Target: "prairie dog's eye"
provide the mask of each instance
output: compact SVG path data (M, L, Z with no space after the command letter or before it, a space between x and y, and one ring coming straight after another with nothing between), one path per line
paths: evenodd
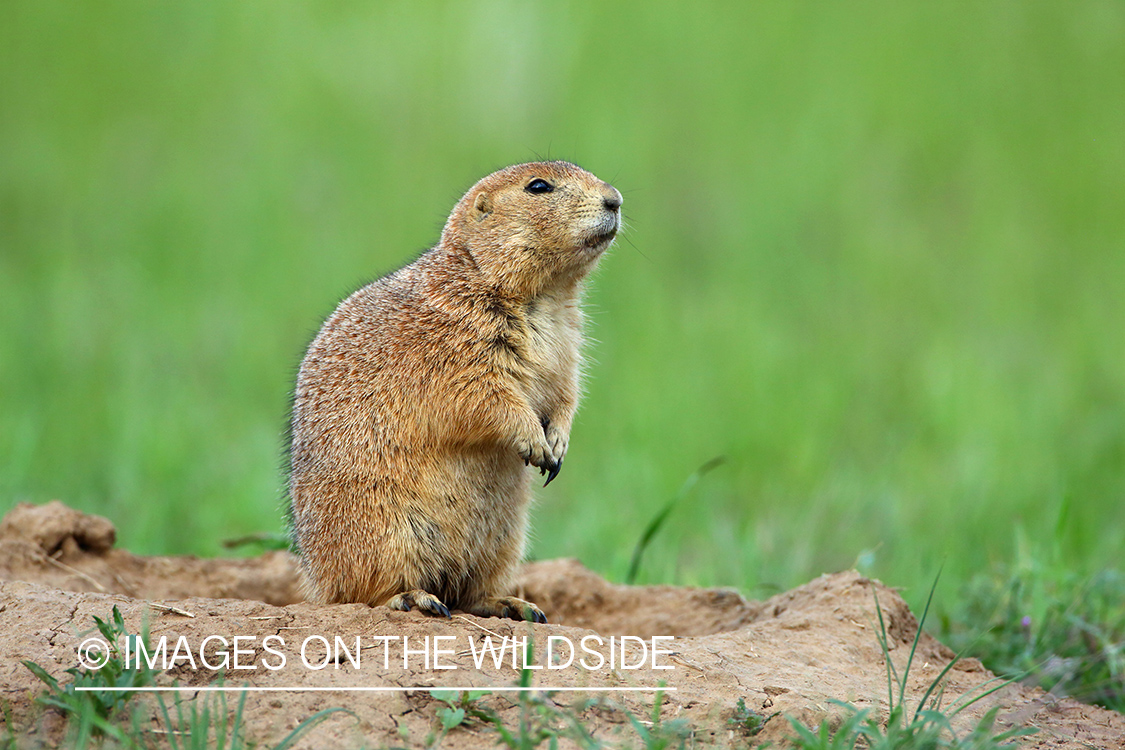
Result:
M550 183L540 178L535 178L524 188L527 192L535 194L542 194L551 192L555 189Z

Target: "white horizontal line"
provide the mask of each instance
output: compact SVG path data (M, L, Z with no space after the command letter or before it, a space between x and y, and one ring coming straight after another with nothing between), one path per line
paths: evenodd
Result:
M133 692L401 692L437 690L444 691L527 692L602 692L621 691L672 692L678 689L674 687L492 687L482 686L448 687L434 686L397 687L368 687L364 686L342 687L312 686L300 687L210 686L146 687L74 687L76 691Z

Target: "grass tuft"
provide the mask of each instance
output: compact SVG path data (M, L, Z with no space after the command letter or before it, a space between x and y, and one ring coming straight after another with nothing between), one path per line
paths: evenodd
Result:
M873 592L878 623L877 637L886 665L889 712L885 724L868 709L859 709L852 704L832 701L846 712L845 720L833 730L831 721L825 719L815 731L790 718L790 722L797 736L794 746L800 750L850 750L858 746L876 750L999 750L1017 747L1013 740L1035 733L1035 729L1018 727L999 732L995 732L996 708L990 710L964 734L959 734L952 721L966 709L1012 681L990 681L943 708L944 678L960 658L960 653L931 681L912 714L905 702L906 687L916 651L937 585L936 576L917 628L905 668L899 673L891 660L887 630L878 596Z
M162 695L156 696L163 727L157 732L165 738L171 750L247 750L258 746L246 739L243 730L243 716L248 693L242 692L233 716L228 723L228 707L225 693L220 692L209 698L174 701L176 717L174 722ZM342 708L331 708L316 713L303 721L270 750L286 750L305 734L332 715L341 712L354 716L352 712ZM141 742L140 747L150 747L148 743Z
M101 690L86 690L92 688L144 687L153 684L154 671L142 662L137 666L129 666L122 659L121 645L131 636L128 632L119 609L114 605L110 618L104 619L94 616L96 628L110 648L105 664L98 670L72 667L65 671L73 677L69 683L61 684L41 666L28 660L21 661L47 688L36 700L40 705L57 710L67 719L74 747L83 747L95 737L108 736L125 743L125 733L113 722L125 713L125 709L135 695L135 691ZM147 632L142 631L140 638L147 640Z
M750 738L761 732L769 721L778 716L779 712L767 715L746 707L745 698L739 697L731 717L728 721L728 725Z

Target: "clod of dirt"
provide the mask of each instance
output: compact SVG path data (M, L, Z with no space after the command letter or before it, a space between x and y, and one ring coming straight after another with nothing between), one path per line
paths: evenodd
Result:
M169 557L143 557L113 547L117 532L108 519L79 512L56 500L41 506L21 503L9 512L0 523L0 579L33 581L66 590L118 594L133 597L159 599L179 599L195 596L214 598L252 599L278 605L302 601L297 567L291 555L284 552L269 552L255 558L235 559L200 559L193 556Z
M512 645L499 660L477 658L485 638L533 640L534 685L587 691L547 693L547 703L569 708L595 737L610 742L631 736L626 713L651 716L653 693L620 690L666 684L660 716L688 720L698 745L739 746L784 742L790 731L785 715L812 724L840 718L834 699L887 712L885 665L876 637L875 594L887 624L891 660L903 670L918 623L896 592L852 571L825 576L765 602L748 602L732 591L612 585L570 559L526 565L521 581L522 593L543 606L552 624L539 625L456 614L450 621L362 605L320 606L298 602L297 573L291 556L275 553L249 560L138 557L106 546L113 526L55 503L42 507L18 506L0 525L0 692L12 707L16 726L51 730L30 703L41 685L19 662L29 658L64 682L95 615L104 619L116 605L134 634L147 622L153 648L164 638L170 655L181 642L185 651L157 677L157 685L201 686L222 678L227 684L279 690L247 695L243 732L253 741L275 744L302 720L327 707L346 706L352 714L335 714L300 742L301 747L419 745L440 726L437 711L444 705L429 694L430 688L474 686L482 690L518 684L523 650ZM1000 723L1031 724L1042 729L1022 745L1031 748L1121 748L1125 716L1013 684L962 713L960 723L977 721L992 706L1000 707ZM914 705L953 656L941 643L924 634L912 665L906 699ZM945 675L946 705L993 677L974 660L967 660ZM497 734L479 725L455 728L440 741L446 749L495 747ZM521 708L496 691L478 703L515 727ZM567 644L573 644L591 668L567 662ZM752 737L747 718L776 716ZM344 692L350 688L410 688L393 692ZM242 665L237 664L234 637L242 638ZM173 600L177 611L152 605ZM614 664L597 666L594 652ZM545 660L547 646L554 647L555 660ZM291 688L317 688L324 692L296 692Z
M116 538L116 530L110 521L102 517L84 514L68 507L57 500L38 507L28 503L20 503L0 521L0 540L29 543L48 555L72 555L82 552L101 554L110 550L114 545Z

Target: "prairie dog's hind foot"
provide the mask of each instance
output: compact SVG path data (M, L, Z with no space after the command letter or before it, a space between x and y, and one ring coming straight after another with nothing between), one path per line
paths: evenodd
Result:
M451 618L450 611L442 601L432 594L421 589L414 589L394 596L386 602L386 606L392 609L403 611L408 611L416 609L431 615L443 617L447 619Z
M532 603L515 597L489 597L479 601L474 605L465 609L468 613L482 617L496 617L533 622L543 624L547 623L547 619L542 610Z

